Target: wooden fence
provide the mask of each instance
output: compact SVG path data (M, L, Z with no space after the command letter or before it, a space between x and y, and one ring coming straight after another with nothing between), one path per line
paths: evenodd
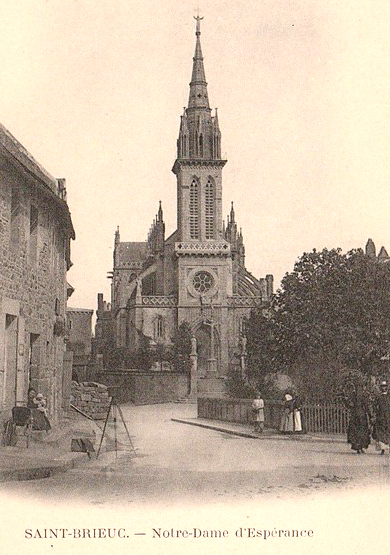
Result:
M349 417L348 412L343 406L335 404L304 404L301 409L303 425L305 431L313 433L346 434L347 430ZM252 400L245 399L205 398L198 398L198 417L203 418L249 424L253 422L252 404ZM279 429L284 407L283 401L269 401L265 400L265 427L271 429Z
M346 434L349 420L349 415L348 410L341 405L331 404L315 404L310 405L302 405L302 415L305 428L308 432L318 433L341 434Z

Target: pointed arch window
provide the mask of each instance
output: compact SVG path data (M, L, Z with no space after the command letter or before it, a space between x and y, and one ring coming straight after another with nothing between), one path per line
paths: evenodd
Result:
M205 189L205 235L206 239L213 239L215 234L214 232L215 228L215 187L214 182L212 178L208 178Z
M164 337L164 320L163 318L160 314L155 320L154 325L154 337L156 341L159 339L163 339Z
M199 153L202 158L203 156L203 136L204 135L200 134L199 139Z
M190 212L189 216L190 232L190 239L199 239L199 185L198 180L194 178L192 181L190 188Z

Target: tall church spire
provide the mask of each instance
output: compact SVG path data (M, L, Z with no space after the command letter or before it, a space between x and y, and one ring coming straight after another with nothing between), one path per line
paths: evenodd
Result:
M178 197L178 240L183 241L192 240L209 241L222 239L222 169L227 160L221 160L221 136L217 114L212 115L209 103L200 37L201 33L200 24L202 19L199 15L195 17L196 23L196 36L195 53L193 59L188 106L184 110L180 120L180 128L177 143L177 158L173 167L173 172L177 175Z
M200 21L203 19L198 16L194 18L196 21L196 45L193 60L192 76L190 86L190 91L188 107L189 110L199 108L205 108L210 110L207 89L207 85L204 68L202 51L201 47L200 38L201 33L200 28Z
M221 135L218 122L217 111L214 117L212 117L208 96L200 38L201 33L200 28L200 21L204 18L195 17L196 23L196 40L195 53L193 59L192 76L190 84L190 89L188 105L181 117L179 136L177 143L177 159L208 160L221 160Z

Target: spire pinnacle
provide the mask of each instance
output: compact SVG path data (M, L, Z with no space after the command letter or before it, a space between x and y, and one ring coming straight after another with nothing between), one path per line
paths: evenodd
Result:
M231 223L234 223L235 221L235 214L234 209L233 202L232 200L231 204L230 219Z
M200 40L200 21L203 19L198 16L194 18L196 21L196 42L195 53L193 59L193 64L191 81L190 86L190 94L188 108L194 108L210 110L207 91L207 84L205 75L201 45Z
M196 21L196 35L197 37L200 36L201 33L200 28L200 21L204 19L204 18L199 16L199 9L198 12L197 16L194 16L194 18Z
M162 203L160 199L159 204L158 217L158 221L161 222L163 221L163 216Z

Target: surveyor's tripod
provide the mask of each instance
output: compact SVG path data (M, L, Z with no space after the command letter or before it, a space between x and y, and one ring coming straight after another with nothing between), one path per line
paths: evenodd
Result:
M96 460L98 458L100 453L107 426L111 411L112 411L112 415L114 427L114 436L115 454L117 459L118 450L117 429L117 412L121 419L127 435L132 452L136 455L136 452L132 441L120 406L116 402L112 396L106 417L100 442L98 451L96 456Z

